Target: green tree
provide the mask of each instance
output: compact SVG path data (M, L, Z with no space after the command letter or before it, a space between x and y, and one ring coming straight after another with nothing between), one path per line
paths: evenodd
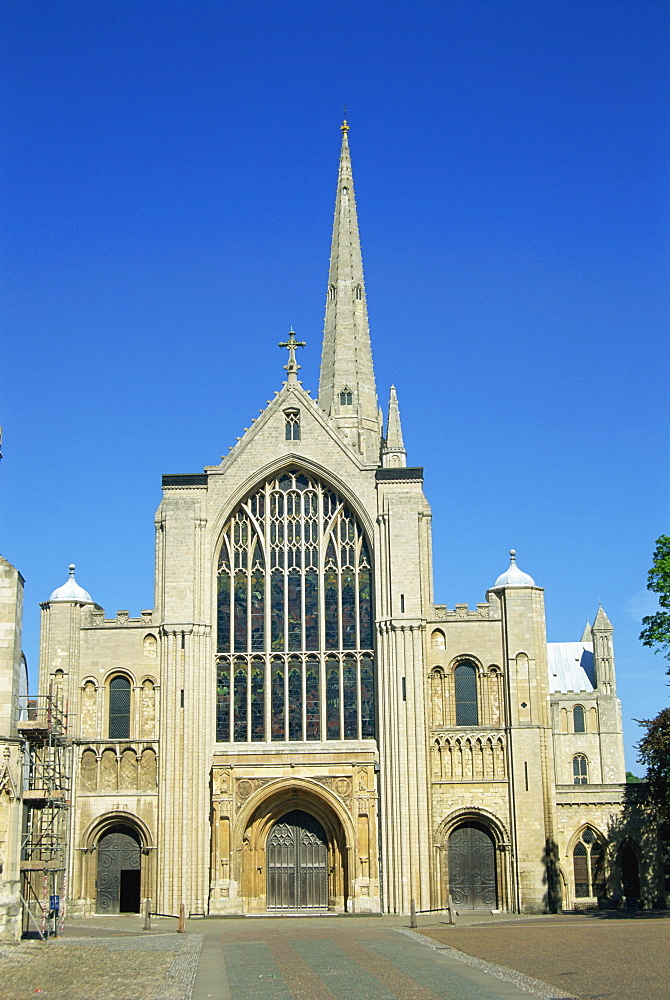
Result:
M670 536L662 535L657 539L651 568L648 573L647 584L647 589L657 594L660 608L655 614L642 618L643 629L640 634L640 638L644 645L653 648L656 653L661 652L666 659L670 660ZM670 674L670 667L666 673Z
M637 745L639 753L639 761L647 767L647 780L650 787L650 800L658 819L660 831L666 846L670 846L670 708L665 708L652 720L640 720L640 724L646 728L646 733Z
M665 708L653 719L639 721L647 731L638 744L639 761L648 767L646 778L650 787L650 804L656 815L664 847L666 872L670 871L670 708ZM643 627L640 638L644 645L652 648L670 661L670 536L662 535L657 539L651 568L648 574L647 589L657 594L660 608L655 614L644 617L642 621ZM670 667L666 672L670 675Z

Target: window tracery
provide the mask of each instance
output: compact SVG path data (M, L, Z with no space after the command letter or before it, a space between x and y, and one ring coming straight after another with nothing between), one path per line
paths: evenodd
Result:
M334 489L297 469L291 469L260 486L238 506L223 531L217 573L217 740L228 742L374 738L372 566L366 534L352 509Z
M575 886L575 894L576 898L600 897L605 895L605 873L604 869L605 853L603 844L593 829L587 826L583 831L573 850L573 866Z

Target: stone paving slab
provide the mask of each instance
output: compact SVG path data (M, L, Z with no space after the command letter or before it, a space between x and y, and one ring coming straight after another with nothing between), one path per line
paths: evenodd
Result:
M425 947L419 935L403 936L397 934L398 918L383 922L373 919L305 920L287 918L283 920L232 920L224 923L215 931L215 922L208 922L207 939L191 1000L528 1000L528 994L513 982L514 974L505 981L494 978L481 968L475 969L433 947Z
M670 995L670 914L641 914L631 917L617 914L561 915L530 920L524 919L464 927L441 924L419 927L421 933L433 939L436 944L453 948L477 960L498 964L553 985L557 996L571 996L583 1000L667 1000Z

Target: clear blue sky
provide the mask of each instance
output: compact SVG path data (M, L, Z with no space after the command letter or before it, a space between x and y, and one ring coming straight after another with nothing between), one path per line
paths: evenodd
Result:
M38 657L39 605L77 563L77 579L109 613L153 605L153 521L162 473L193 472L218 461L281 384L285 360L277 346L291 325L308 344L300 356L304 385L316 392L342 109L347 105L379 393L385 405L391 381L397 385L410 464L426 466L425 489L433 508L436 598L449 604L480 601L516 547L520 566L546 588L549 640L577 640L600 600L613 622L630 766L635 768L636 719L654 714L668 703L664 662L639 646L640 615L653 608L644 589L655 537L669 531L668 362L670 187L670 4L653 0L351 3L88 0L84 2L4 0L0 58L2 91L2 359L4 447L0 550L27 578L24 646L34 676Z

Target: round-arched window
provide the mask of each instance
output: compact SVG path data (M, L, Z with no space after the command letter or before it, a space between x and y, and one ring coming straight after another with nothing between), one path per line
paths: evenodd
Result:
M454 670L455 688L456 720L456 726L475 726L479 725L478 714L477 687L477 670L474 664L468 661L458 663Z
M369 544L362 526L347 500L326 484L294 467L256 488L235 510L223 530L217 568L217 740L225 742L343 739L374 738L374 709L372 565Z
M130 714L131 684L127 677L121 675L113 676L109 684L109 739L128 739L130 735Z

